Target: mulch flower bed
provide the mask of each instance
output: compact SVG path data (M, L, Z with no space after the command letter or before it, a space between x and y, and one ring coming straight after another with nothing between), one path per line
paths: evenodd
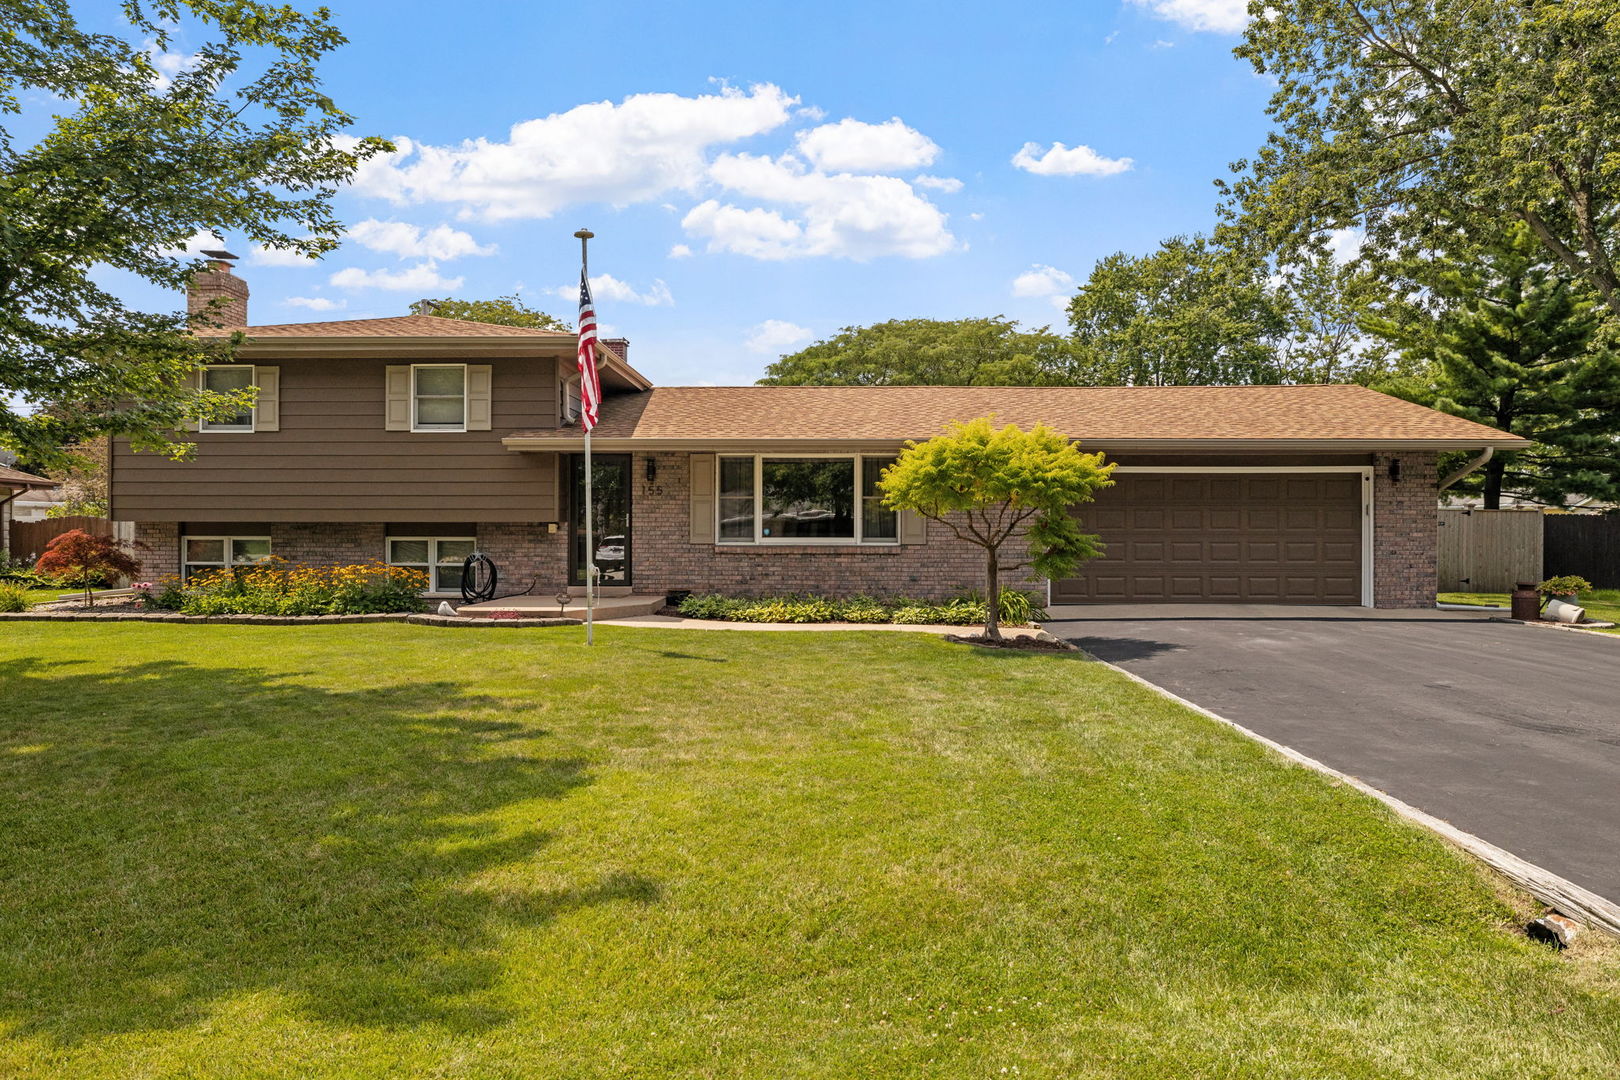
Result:
M1029 651L1064 652L1079 651L1078 647L1044 632L1040 632L1036 635L1003 636L999 641L988 640L983 634L969 635L947 635L944 640L989 648L999 648Z

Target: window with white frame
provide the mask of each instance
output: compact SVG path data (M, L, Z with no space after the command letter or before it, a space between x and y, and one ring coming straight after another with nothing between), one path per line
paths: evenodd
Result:
M244 390L253 386L254 370L251 365L217 365L204 367L202 374L202 388L207 391L219 393L229 393ZM254 431L255 412L251 407L233 416L219 420L202 420L199 424L199 429L206 432L249 433Z
M883 505L878 483L883 469L894 463L894 457L809 455L797 456L723 456L718 458L717 539L722 543L897 543L897 515Z
M271 539L267 536L232 537L228 536L187 536L182 540L182 576L189 579L196 572L249 565L262 561L272 554Z
M429 593L459 594L462 588L464 561L477 547L473 537L389 537L387 543L387 562L391 565L424 570L429 576Z
M466 366L458 364L412 365L412 425L414 431L465 431L467 420Z
M559 417L562 423L570 423L578 419L580 411L580 377L576 374L564 378L559 381Z

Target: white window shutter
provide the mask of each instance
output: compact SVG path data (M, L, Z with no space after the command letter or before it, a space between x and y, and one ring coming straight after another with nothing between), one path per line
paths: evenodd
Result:
M254 431L279 431L279 407L280 391L278 366L254 366L254 382L258 389L255 406L254 423Z
M696 544L715 543L715 455L710 453L691 453L689 457L690 529L690 542Z
M411 369L409 365L387 365L385 376L385 431L409 431L411 427Z
M492 428L492 366L487 364L468 364L466 368L466 429L470 431L486 431Z
M900 510L897 515L898 523L898 538L900 544L922 544L926 542L927 524L927 519L914 511L908 510Z

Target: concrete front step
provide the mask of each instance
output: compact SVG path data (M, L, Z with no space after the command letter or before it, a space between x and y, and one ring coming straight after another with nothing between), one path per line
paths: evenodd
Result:
M561 611L555 597L535 595L522 595L473 604L456 606L458 615L487 618L536 617L557 617L583 620L586 611L583 597L572 597ZM666 605L665 595L634 595L598 597L594 606L596 619L612 619L654 614Z

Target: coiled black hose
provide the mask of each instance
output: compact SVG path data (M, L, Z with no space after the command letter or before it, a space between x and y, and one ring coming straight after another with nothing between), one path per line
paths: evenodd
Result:
M475 550L464 559L461 594L465 603L485 602L495 598L498 579L498 573L495 565L489 557Z

